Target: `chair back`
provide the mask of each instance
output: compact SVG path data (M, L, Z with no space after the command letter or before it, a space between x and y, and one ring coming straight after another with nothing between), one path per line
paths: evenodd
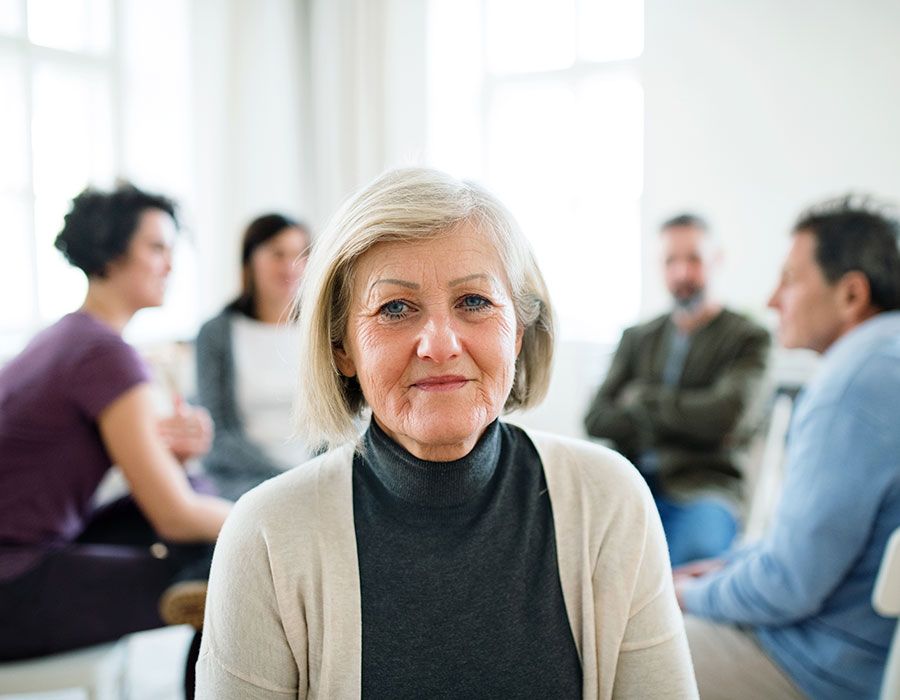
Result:
M900 527L898 527L888 541L873 591L872 602L874 609L881 615L887 617L900 617ZM900 700L900 624L895 630L885 667L880 696L880 700Z

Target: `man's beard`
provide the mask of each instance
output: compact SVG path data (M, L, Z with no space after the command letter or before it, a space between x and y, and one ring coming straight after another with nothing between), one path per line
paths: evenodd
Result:
M689 294L673 295L676 307L685 312L692 314L698 311L703 307L705 300L705 288L701 287L689 289Z

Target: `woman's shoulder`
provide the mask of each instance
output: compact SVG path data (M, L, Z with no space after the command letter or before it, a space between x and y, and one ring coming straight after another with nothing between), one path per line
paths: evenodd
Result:
M636 469L624 456L609 448L581 439L557 435L529 429L520 429L534 445L540 457L552 499L562 506L561 510L573 512L588 503L595 512L623 515L627 512L643 520L645 510L653 507L652 498L645 482ZM608 507L595 508L603 503Z
M290 531L296 533L300 530L327 527L329 520L340 516L346 507L352 512L352 465L354 445L348 444L331 450L268 480L248 491L237 502L228 520L239 521L241 530L271 533Z
M203 337L218 336L229 332L235 313L226 309L224 309L202 324L199 332L198 337Z
M562 470L588 482L600 485L621 482L627 485L635 485L643 483L635 468L623 455L607 447L582 439L559 435L536 430L519 428L533 442L546 469Z

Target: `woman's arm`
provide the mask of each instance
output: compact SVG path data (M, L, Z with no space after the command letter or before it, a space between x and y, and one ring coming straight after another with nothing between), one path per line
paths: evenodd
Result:
M152 526L161 537L175 541L214 541L232 505L223 499L196 493L192 490L183 470L166 446L158 431L150 387L144 382L134 386L108 405L98 416L100 434L105 447L113 462L119 466L130 486L134 499Z

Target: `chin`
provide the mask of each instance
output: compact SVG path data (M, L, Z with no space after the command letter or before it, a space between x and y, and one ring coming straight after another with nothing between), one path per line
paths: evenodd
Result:
M459 420L448 420L446 416L438 416L422 425L418 432L420 437L416 438L418 442L435 446L455 445L470 441L475 443L491 420L473 420L474 416L469 415Z

